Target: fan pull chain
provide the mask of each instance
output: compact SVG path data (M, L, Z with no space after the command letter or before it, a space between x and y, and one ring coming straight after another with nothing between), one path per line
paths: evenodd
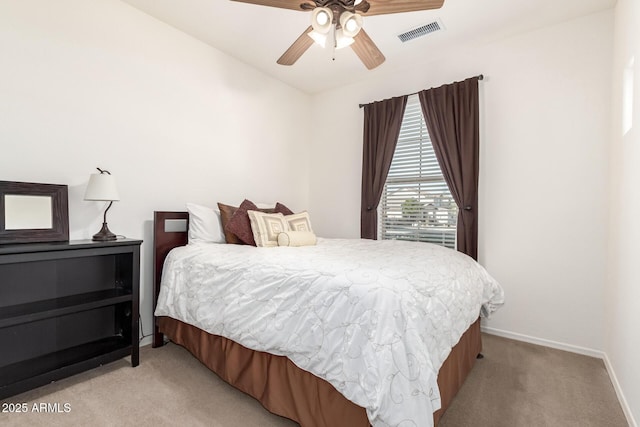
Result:
M336 25L333 25L333 42L332 57L332 61L335 61L337 46L337 44Z

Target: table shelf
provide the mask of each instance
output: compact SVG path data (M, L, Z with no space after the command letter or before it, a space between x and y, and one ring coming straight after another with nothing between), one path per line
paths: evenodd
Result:
M88 369L94 368L106 363L117 360L131 354L131 342L120 336L115 336L94 341L70 348L46 354L32 359L26 360L0 368L0 376L3 380L0 390L0 398L13 395L35 387L43 383L48 383Z
M105 290L92 292L45 300L5 307L0 307L0 328L21 324L74 313L115 304L132 300L132 294L131 290L119 288Z

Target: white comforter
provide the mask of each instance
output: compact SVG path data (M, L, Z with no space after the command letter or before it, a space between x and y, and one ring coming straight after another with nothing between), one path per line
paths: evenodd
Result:
M286 356L298 366L326 380L351 401L365 408L372 426L433 426L432 413L441 407L436 374L452 348L481 312L485 317L503 303L503 290L478 263L461 253L432 244L397 241L319 239L317 246L264 248L219 244L194 244L172 250L166 259L156 315L172 317L214 334L223 336L252 349Z

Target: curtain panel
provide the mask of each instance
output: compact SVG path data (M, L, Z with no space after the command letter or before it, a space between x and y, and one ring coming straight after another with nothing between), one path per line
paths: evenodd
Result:
M477 260L478 232L478 188L479 166L479 111L478 76L463 81L419 92L420 103L438 162L454 199L459 209L457 224L457 249Z
M391 164L398 138L407 101L407 95L365 105L364 110L363 164L362 169L361 214L361 238L377 239L377 210Z

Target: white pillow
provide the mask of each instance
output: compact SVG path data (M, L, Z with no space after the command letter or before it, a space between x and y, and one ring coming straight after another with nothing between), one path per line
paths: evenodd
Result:
M293 247L306 246L316 245L317 241L316 235L312 232L306 231L287 231L279 233L277 240L279 246L289 246Z
M298 231L313 232L310 221L309 214L305 211L297 214L287 215L286 214L285 219L287 220L290 230L294 231Z
M193 203L187 203L186 205L189 216L188 243L199 243L203 242L212 243L226 243L225 236L222 227L220 212L211 208Z
M255 242L258 247L274 247L278 246L278 235L285 231L289 231L289 227L284 215L280 213L269 214L257 211L249 210L248 213Z
M256 206L260 209L273 209L276 203L275 202L273 203L255 203Z

